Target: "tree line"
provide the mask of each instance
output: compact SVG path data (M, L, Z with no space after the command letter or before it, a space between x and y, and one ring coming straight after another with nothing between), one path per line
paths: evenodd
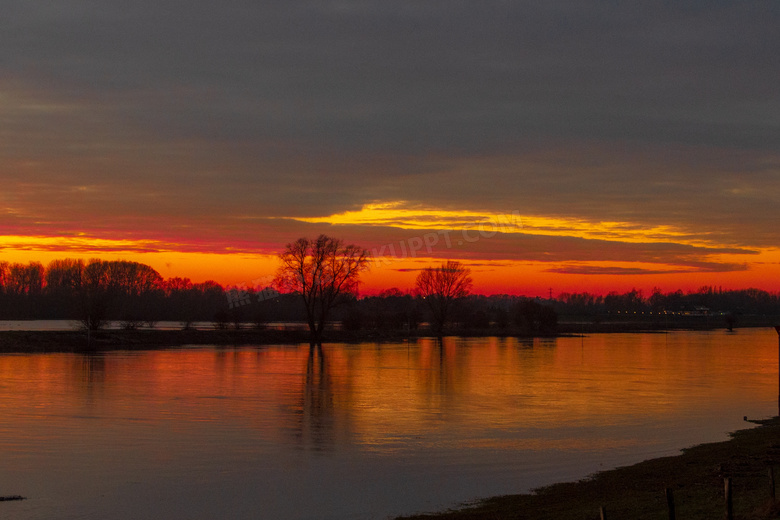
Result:
M187 278L174 277L165 279L152 267L138 262L70 259L54 260L45 266L39 262L19 263L0 262L0 320L56 319L77 321L85 329L98 330L115 321L123 328L154 327L158 321L179 322L184 329L196 322L210 322L216 328L263 327L270 322L301 322L309 324L313 343L321 342L325 328L335 322L348 331L373 330L416 330L425 324L433 332L514 327L526 333L553 333L557 318L552 308L529 298L500 296L490 297L471 295L472 282L469 270L458 262L450 261L421 271L414 290L405 292L393 287L375 296L358 298L358 278L367 265L365 251L324 235L313 239L302 239L289 245L280 255L281 264L273 285L284 293L258 286L225 287L213 281L194 283Z
M648 297L636 289L623 293L611 292L604 296L587 293L564 293L555 298L545 299L503 295L484 296L471 294L473 284L468 267L452 260L420 270L412 290L387 289L377 296L358 298L359 277L369 266L369 254L362 248L322 234L314 239L302 238L287 245L279 255L280 264L272 288L257 287L224 287L213 280L197 284L186 278L164 278L150 266L138 262L70 259L55 260L45 266L39 262L21 263L0 262L0 320L67 319L79 321L85 329L97 330L116 320L125 328L152 326L158 321L177 321L185 328L197 321L211 322L219 328L246 326L248 322L261 326L270 321L296 321L308 324L313 345L321 342L327 325L337 322L346 330L413 330L425 323L435 334L488 328L525 334L554 334L560 316L589 317L597 320L604 317L671 314L780 315L780 295L757 289L723 290L708 286L692 292L677 291L665 293L656 287Z
M579 316L616 316L622 314L641 314L704 315L719 314L776 316L780 314L780 293L773 293L754 288L734 290L726 290L712 286L702 286L698 290L686 292L679 290L664 293L660 288L654 288L650 295L645 296L641 290L633 289L624 293L611 292L604 296L587 293L561 293L553 303L558 313Z
M39 262L19 263L0 262L0 319L16 320L37 319L67 319L79 321L86 328L94 330L102 328L110 321L121 321L126 328L133 328L145 323L150 325L162 320L180 321L186 324L201 320L212 320L216 313L228 307L224 288L216 282L192 283L188 278L164 278L152 267L138 262L70 259L53 260L46 267Z

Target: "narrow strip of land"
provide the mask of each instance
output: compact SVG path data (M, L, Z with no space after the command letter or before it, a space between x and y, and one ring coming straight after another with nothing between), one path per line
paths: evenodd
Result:
M214 345L231 346L254 345L295 345L309 342L311 338L309 330L297 329L280 330L271 328L261 329L247 327L239 329L182 329L178 330L145 328L126 330L101 330L88 332L84 330L45 331L26 330L0 331L0 353L80 352L87 352L119 350L148 350L189 345ZM334 330L328 332L325 341L335 343L382 342L430 337L430 333L426 331L351 331ZM489 334L478 334L483 337Z
M629 519L636 520L666 520L670 518L666 490L671 490L677 520L709 520L726 518L725 493L725 478L731 478L733 494L733 518L741 520L763 520L780 518L780 507L772 500L770 492L770 468L780 477L780 418L765 421L756 421L761 426L736 432L728 441L697 446L683 451L681 455L650 460L631 466L603 472L583 481L557 484L540 489L534 493L491 498L460 509L441 513L401 517L406 520L503 520L516 519L539 520L572 520L599 519L602 506L609 520Z
M222 330L218 329L204 330L188 329L180 330L147 329L125 330L102 330L89 332L82 330L58 331L0 331L0 353L71 352L86 352L120 350L141 350L174 347L185 345L227 345L296 344L308 341L308 333L304 331L257 330L248 328L238 330L230 329Z
M148 328L128 329L106 329L88 332L84 330L20 330L0 331L0 353L63 352L83 352L113 350L137 350L173 347L184 345L255 345L308 343L312 337L304 328L286 329L244 327L246 328L182 329L177 330ZM625 333L660 332L676 330L711 330L717 327L713 324L678 323L678 327L659 328L658 324L642 322L603 324L560 324L555 333L544 335L529 335L512 328L498 330L494 328L454 330L444 334L462 337L512 337L519 338L576 336L594 333ZM324 342L334 343L383 342L432 337L433 333L426 329L406 330L386 329L352 331L348 330L332 330L325 333Z

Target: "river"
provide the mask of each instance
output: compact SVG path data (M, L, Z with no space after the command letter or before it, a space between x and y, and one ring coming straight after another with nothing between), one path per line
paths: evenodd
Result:
M173 520L196 519L371 520L407 513L438 510L481 497L526 491L555 481L580 479L600 470L677 452L690 445L726 439L728 432L750 426L742 418L763 419L778 413L778 338L772 329L744 329L731 333L722 331L649 334L596 334L585 337L548 339L457 338L378 344L326 344L320 351L301 344L245 347L190 347L142 352L116 351L93 355L59 354L0 354L0 495L24 495L28 500L0 503L3 519Z

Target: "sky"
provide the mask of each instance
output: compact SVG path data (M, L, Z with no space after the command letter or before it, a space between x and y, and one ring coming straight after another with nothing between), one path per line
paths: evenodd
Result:
M698 289L701 285L780 291L780 4L774 1L616 1L398 0L220 0L107 2L0 0L0 261L45 263L56 258L121 258L147 263L164 275L234 284L269 281L277 265L275 255L296 238L324 233L364 247L374 256L362 288L367 294L391 287L410 289L420 269L452 258L471 268L475 292L544 295L564 292Z

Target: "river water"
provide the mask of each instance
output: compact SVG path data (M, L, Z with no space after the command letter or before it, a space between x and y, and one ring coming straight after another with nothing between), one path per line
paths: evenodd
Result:
M0 503L0 517L7 519L86 519L90 520L189 519L384 519L397 514L436 510L481 497L526 491L556 481L578 479L604 469L674 453L689 445L726 439L728 432L749 426L742 418L767 418L778 413L778 339L773 329L745 329L734 332L677 332L666 334L598 334L580 338L521 340L496 338L428 340L381 344L329 344L316 351L304 345L240 347L191 347L145 352L118 351L95 355L62 354L0 355L0 495L24 495L28 500Z

